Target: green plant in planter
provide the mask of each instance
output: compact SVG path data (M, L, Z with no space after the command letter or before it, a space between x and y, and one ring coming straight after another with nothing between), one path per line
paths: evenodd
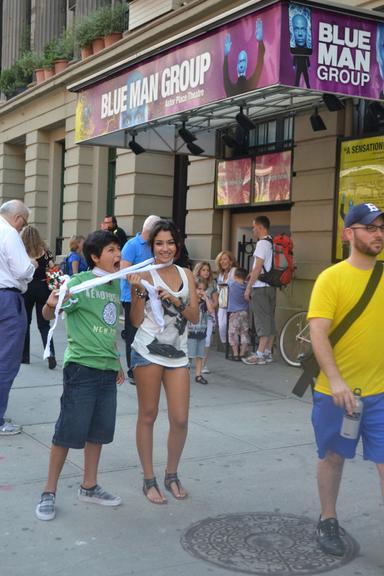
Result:
M111 32L109 32L111 26L112 10L110 6L103 6L97 10L91 15L91 19L93 23L94 33L94 38L103 37Z
M51 67L56 59L60 58L59 54L58 39L53 38L46 44L43 50L43 56L44 58L43 63L43 67L47 68Z
M2 71L0 77L0 90L6 97L8 99L12 97L18 93L21 89L26 87L26 83L21 80L19 76L19 71L15 65L10 68Z
M96 36L95 33L95 29L94 25L93 18L90 17L83 20L78 24L75 29L75 37L76 43L80 48L84 48L91 45Z
M117 4L116 3L111 12L110 27L109 33L122 33L125 28L125 20L126 14L128 10L128 5L124 2Z
M65 29L59 38L58 38L54 47L55 59L64 59L69 61L73 59L74 53L74 29L72 26Z
M22 56L17 60L16 64L17 74L20 80L25 80L27 83L31 82L32 76L35 69L40 67L38 61L39 59L37 54L31 51L27 51L22 54Z

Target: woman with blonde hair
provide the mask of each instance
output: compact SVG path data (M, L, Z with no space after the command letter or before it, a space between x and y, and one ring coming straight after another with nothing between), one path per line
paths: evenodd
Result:
M28 322L26 335L25 336L22 363L30 364L30 327L33 309L36 305L36 315L38 328L40 332L44 348L45 348L50 325L49 321L45 320L42 314L42 309L48 298L50 293L46 281L46 271L54 266L54 258L51 252L41 237L37 229L31 225L27 225L21 232L22 239L29 257L38 263L32 280L28 285L27 291L23 294ZM51 340L50 353L48 360L49 369L54 369L56 365L55 353L54 349L53 340Z
M206 294L216 311L218 304L218 295L217 284L214 278L211 266L208 261L201 261L196 264L193 270L193 274L196 280L198 279L202 279L207 282ZM215 313L208 315L207 332L205 343L205 356L203 362L202 374L209 374L210 371L207 365L209 350L211 343L213 330L215 323Z
M87 271L88 266L84 258L83 259L82 251L85 238L81 235L73 235L69 241L70 252L66 258L66 262L65 271L69 276L82 272Z
M227 329L227 318L228 296L228 280L232 279L236 268L236 262L233 255L230 251L224 250L217 255L215 261L217 269L218 301L218 314L217 316L220 340L224 344L226 343Z

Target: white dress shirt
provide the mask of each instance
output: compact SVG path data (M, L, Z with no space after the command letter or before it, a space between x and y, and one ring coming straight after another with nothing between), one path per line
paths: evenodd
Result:
M27 254L25 247L19 234L15 228L10 225L6 219L0 216L0 288L18 288L22 293L26 292L28 284L32 279L35 271L35 268Z

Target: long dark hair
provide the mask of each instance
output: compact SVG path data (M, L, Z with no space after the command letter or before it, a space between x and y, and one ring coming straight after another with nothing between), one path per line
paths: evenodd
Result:
M155 239L159 232L164 231L170 232L171 235L176 245L176 253L173 260L175 260L179 257L182 243L182 239L180 233L172 220L164 219L159 219L153 226L150 233L148 242L149 242L152 252L153 253Z

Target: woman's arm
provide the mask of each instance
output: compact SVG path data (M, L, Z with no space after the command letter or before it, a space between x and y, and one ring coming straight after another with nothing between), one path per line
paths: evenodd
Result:
M147 292L141 283L141 279L149 280L144 273L142 275L133 273L127 275L127 279L131 287L131 297L130 320L132 324L135 328L139 327L143 321L144 317L144 311Z
M73 260L72 263L72 274L77 274L79 270L79 260Z

